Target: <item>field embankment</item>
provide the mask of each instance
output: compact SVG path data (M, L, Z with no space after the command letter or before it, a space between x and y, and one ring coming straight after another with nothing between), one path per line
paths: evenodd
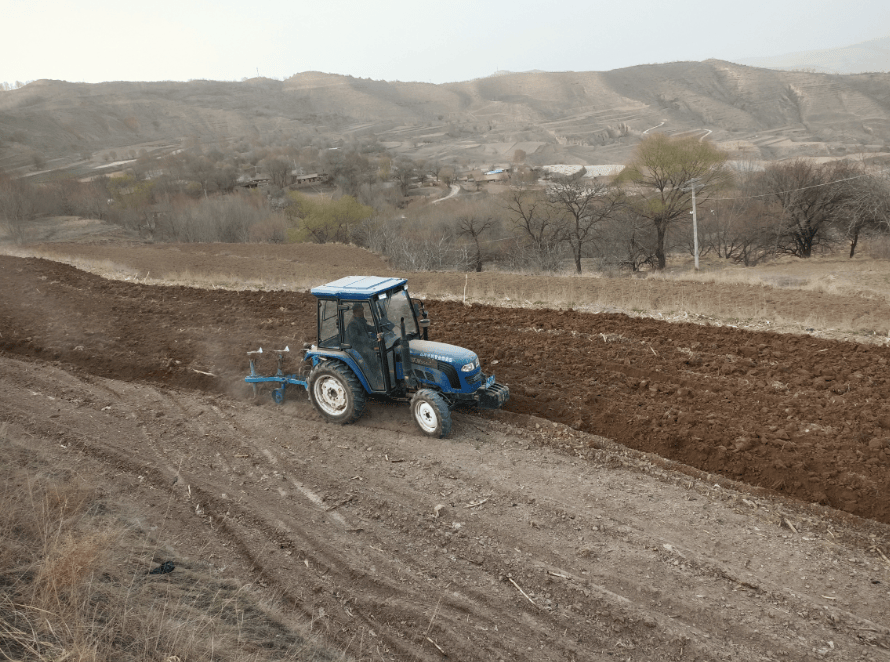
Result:
M679 268L645 278L522 274L492 271L478 273L434 272L398 272L373 252L339 244L97 244L61 242L3 249L9 255L43 257L112 279L123 279L149 284L172 284L203 288L306 291L313 286L351 273L409 277L411 290L420 296L513 308L571 308L584 312L619 312L634 317L734 326L747 329L809 334L824 338L879 343L890 342L890 261L865 258L788 259L755 268L707 268L697 274Z

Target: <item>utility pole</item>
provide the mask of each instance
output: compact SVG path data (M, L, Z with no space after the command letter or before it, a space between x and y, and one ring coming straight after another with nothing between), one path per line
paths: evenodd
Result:
M697 272L699 269L699 248L697 222L695 187L700 181L696 178L695 178L686 183L689 185L681 190L691 190L692 196L692 213L694 240L694 267Z
M697 272L699 269L699 248L697 224L696 197L695 199L695 182L693 182L691 187L692 195L692 213L693 221L694 243L694 267Z

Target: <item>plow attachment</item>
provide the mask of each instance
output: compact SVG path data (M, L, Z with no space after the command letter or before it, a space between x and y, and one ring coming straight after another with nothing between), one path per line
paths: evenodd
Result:
M251 384L253 388L254 396L257 396L257 384L266 383L274 383L280 385L272 391L272 399L278 404L284 403L285 392L287 385L300 386L308 390L308 383L304 375L296 374L285 375L282 370L282 362L284 353L289 353L289 346L282 350L270 350L270 353L277 354L277 372L271 376L258 375L256 368L257 355L263 354L262 347L255 351L247 352L250 364L250 374L245 378L245 382Z

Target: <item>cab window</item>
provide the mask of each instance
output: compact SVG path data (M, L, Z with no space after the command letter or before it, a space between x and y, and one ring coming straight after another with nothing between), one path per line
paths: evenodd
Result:
M391 330L399 335L401 319L404 318L406 331L406 335L418 335L416 323L409 296L405 289L383 293L377 297L377 307L381 325L387 326L387 322L392 324Z
M318 343L319 347L328 348L339 348L340 344L339 336L338 313L337 300L322 300L318 302L319 307L318 320Z

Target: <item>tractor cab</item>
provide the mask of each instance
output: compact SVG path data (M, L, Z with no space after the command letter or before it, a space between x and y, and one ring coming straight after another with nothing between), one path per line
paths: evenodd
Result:
M324 286L314 288L312 292L318 299L318 350L341 352L353 362L358 377L368 392L391 395L402 389L403 372L400 368L401 353L397 351L403 335L408 343L421 337L421 327L429 324L419 304L413 304L407 292L405 279L357 277L344 278Z

